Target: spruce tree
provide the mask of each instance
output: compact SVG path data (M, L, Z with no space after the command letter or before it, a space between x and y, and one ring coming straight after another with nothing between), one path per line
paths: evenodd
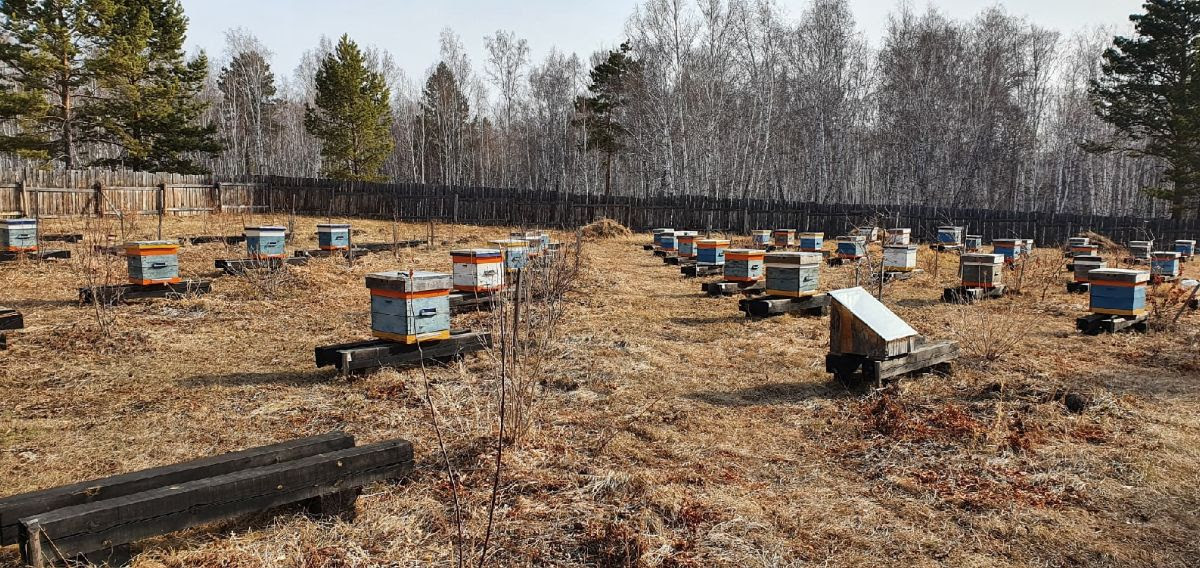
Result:
M139 170L184 173L204 173L208 171L196 158L221 152L222 146L216 141L216 126L200 124L208 104L197 98L207 75L208 61L204 53L188 61L184 52L187 19L178 0L113 0L115 7L103 21L100 32L101 44L96 63L103 95L96 108L103 140L119 149L116 156L96 161L97 165L118 166Z
M1200 2L1193 0L1147 0L1143 6L1145 13L1130 16L1136 31L1135 37L1117 37L1103 55L1101 75L1091 86L1091 95L1098 115L1116 128L1122 139L1115 143L1093 143L1084 146L1094 151L1123 151L1135 155L1150 155L1164 160L1167 165L1166 175L1172 187L1147 189L1147 194L1170 201L1173 216L1178 218L1197 206L1196 199L1200 194L1200 53Z
M322 59L314 79L315 89L314 106L306 106L305 125L307 130L322 141L322 175L342 180L383 181L381 169L394 147L394 141L390 130L392 119L390 104L390 92L381 73L369 69L362 51L347 35L343 35L334 49Z
M613 160L625 147L624 139L628 132L624 123L624 109L628 105L631 83L640 71L640 64L630 55L631 45L625 41L618 50L610 51L605 59L590 71L589 96L581 97L577 103L577 110L583 114L583 124L587 132L587 149L602 152L605 158L605 196L609 196L611 192Z

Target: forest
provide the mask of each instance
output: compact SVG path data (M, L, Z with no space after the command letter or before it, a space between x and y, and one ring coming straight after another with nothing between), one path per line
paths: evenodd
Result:
M472 61L452 28L440 32L440 57L419 77L402 70L384 48L359 44L339 30L319 39L295 70L272 69L272 49L243 28L230 29L220 54L184 54L187 19L178 0L24 0L3 3L4 87L0 92L0 166L107 167L228 175L259 174L561 191L589 195L695 195L861 204L908 204L1108 215L1191 216L1197 204L1187 166L1196 147L1173 139L1164 145L1145 124L1101 112L1105 101L1119 98L1106 79L1125 72L1116 59L1155 31L1133 17L1139 38L1114 38L1128 30L1096 29L1066 35L994 6L965 21L952 20L934 8L895 7L882 38L865 37L846 0L812 0L794 14L769 0L645 0L628 18L624 36L588 55L555 52L533 61L529 43L510 30L488 35L483 61ZM1200 8L1192 0L1150 0L1143 7L1176 24L1171 33L1192 39L1179 48L1193 61L1200 30Z

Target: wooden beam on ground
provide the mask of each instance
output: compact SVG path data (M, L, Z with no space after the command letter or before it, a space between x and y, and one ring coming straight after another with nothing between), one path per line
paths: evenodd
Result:
M83 235L76 233L44 233L40 235L41 241L54 242L58 242L77 243L83 241Z
M829 313L830 299L829 294L819 294L802 298L778 297L772 296L739 300L739 308L750 317L771 317L791 313L812 316L822 316Z
M266 269L269 270L276 270L285 265L291 265L302 266L307 264L308 258L300 257L290 257L288 258L275 258L263 260L247 259L217 259L214 264L216 268L220 269L231 275L236 275L243 274L250 270Z
M425 245L428 241L421 239L413 240L400 241L396 243L354 243L355 247L365 249L371 252L380 252L393 250L393 248L412 248Z
M506 296L507 292L488 293L458 292L454 292L449 295L449 301L451 314L465 313L473 311L488 311Z
M19 311L10 308L0 307L0 330L16 330L24 328L23 315Z
M245 235L224 236L204 235L192 237L186 239L190 244L195 245L210 243L222 243L230 245L244 243L246 239Z
M340 372L346 374L385 367L404 367L418 365L424 360L438 360L454 358L490 347L492 343L490 334L466 330L453 330L450 339L426 342L411 345L385 340L370 340L344 344L318 347L314 350L316 366L320 368L333 366Z
M0 251L0 261L14 261L22 257L37 260L68 259L71 258L71 252L67 250L38 250L40 251L26 252Z
M154 284L150 285L124 284L79 289L80 301L85 304L90 303L97 299L105 305L113 305L120 302L141 299L180 297L191 294L203 294L211 292L211 280L190 280L169 284Z
M880 361L871 360L864 364L863 369L868 379L878 381L919 371L957 359L960 353L958 342L943 341L920 345L907 355L899 358Z

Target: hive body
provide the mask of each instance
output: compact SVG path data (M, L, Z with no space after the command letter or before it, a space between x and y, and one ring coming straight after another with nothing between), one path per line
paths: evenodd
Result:
M252 259L261 260L279 258L285 258L285 242L286 228L279 226L262 226L258 227L244 227L248 257Z
M1090 271L1102 268L1106 268L1106 264L1102 257L1095 255L1084 255L1073 258L1073 278L1075 282L1084 283L1089 281L1088 278Z
M821 252L823 245L823 240L824 234L820 232L805 232L799 234L799 249L803 252Z
M1152 253L1151 268L1151 274L1156 277L1174 278L1180 275L1180 253L1172 251L1157 251Z
M885 271L894 272L909 272L916 269L917 259L917 251L918 247L914 245L888 245L884 247L884 255L883 262Z
M960 256L960 269L962 276L961 285L968 288L983 288L987 289L994 288L1002 284L1002 280L1004 257L998 254L987 254L971 253Z
M725 251L724 280L734 282L757 282L763 278L765 265L765 251L749 249L733 249Z
M893 228L887 230L887 236L886 245L909 245L911 242L911 229L905 228Z
M796 231L793 229L777 229L773 231L773 238L774 246L781 248L789 248L795 246L796 242Z
M1151 254L1153 245L1153 241L1130 241L1128 245L1132 258L1142 260L1149 260Z
M469 292L492 292L500 290L504 287L504 256L500 249L465 249L451 251L453 265L452 282L454 290Z
M964 238L964 247L967 252L977 252L981 250L983 237L980 235L966 235Z
M372 334L377 337L407 344L412 344L424 341L450 338L450 320L449 293L452 283L452 275L422 271L411 272L386 272L369 274L366 278L366 284L371 292L371 318Z
M350 224L317 224L318 247L322 250L348 250L350 247Z
M838 258L852 260L856 260L865 256L865 238L861 236L841 236L836 238L836 252Z
M697 264L706 265L723 265L726 261L725 255L730 243L728 240L720 239L701 239L696 241L696 258Z
M696 256L696 242L698 238L696 231L676 231L677 251L680 258L690 259Z
M525 240L509 239L505 240L488 241L503 253L504 261L504 265L507 270L518 270L526 267L529 259L528 254L528 244ZM673 249L674 238L672 233L671 240Z
M143 285L174 283L181 282L178 257L179 244L167 241L140 241L125 244L125 251L129 280L131 284Z
M938 228L937 237L937 242L942 245L958 245L962 243L963 235L963 227L957 226L942 226Z
M0 251L21 252L31 252L37 250L37 235L38 221L34 219L6 219L0 220Z
M755 247L760 247L764 248L771 244L771 230L753 230L751 233L752 242Z
M1194 257L1196 242L1195 240L1182 240L1175 240L1175 252L1180 253L1181 257L1185 259Z
M804 297L814 295L819 291L819 266L822 259L820 254L804 252L777 252L765 254L765 267L766 293L773 296L794 297Z
M1097 314L1126 315L1134 316L1145 314L1146 285L1151 275L1145 271L1111 268L1101 268L1089 272L1090 294L1090 311Z

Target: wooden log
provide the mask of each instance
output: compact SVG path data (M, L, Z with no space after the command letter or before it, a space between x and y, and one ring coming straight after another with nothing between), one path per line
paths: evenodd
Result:
M384 367L403 367L417 365L423 360L444 360L462 356L491 346L492 340L490 334L468 330L452 330L450 339L410 344L405 344L384 340L370 340L344 344L318 347L314 351L317 368L336 367L340 373L346 374Z
M1076 329L1086 335L1094 336L1103 333L1115 333L1126 330L1142 332L1148 331L1148 315L1128 316L1101 314L1091 314L1076 319Z
M129 495L153 489L302 458L354 447L354 437L341 432L332 432L327 434L312 436L191 461L16 495L0 499L0 546L17 543L19 519L55 510Z
M67 507L22 518L20 522L23 558L36 567L45 565L46 559L57 558L69 560L79 555L201 525L352 490L372 482L403 478L413 469L413 446L406 440L393 440L374 444L350 448L157 488L91 503Z
M174 283L144 285L134 284L123 284L79 289L80 302L86 304L97 300L106 305L110 305L131 300L158 298L171 298L180 297L190 294L203 294L211 292L211 280L190 280Z

